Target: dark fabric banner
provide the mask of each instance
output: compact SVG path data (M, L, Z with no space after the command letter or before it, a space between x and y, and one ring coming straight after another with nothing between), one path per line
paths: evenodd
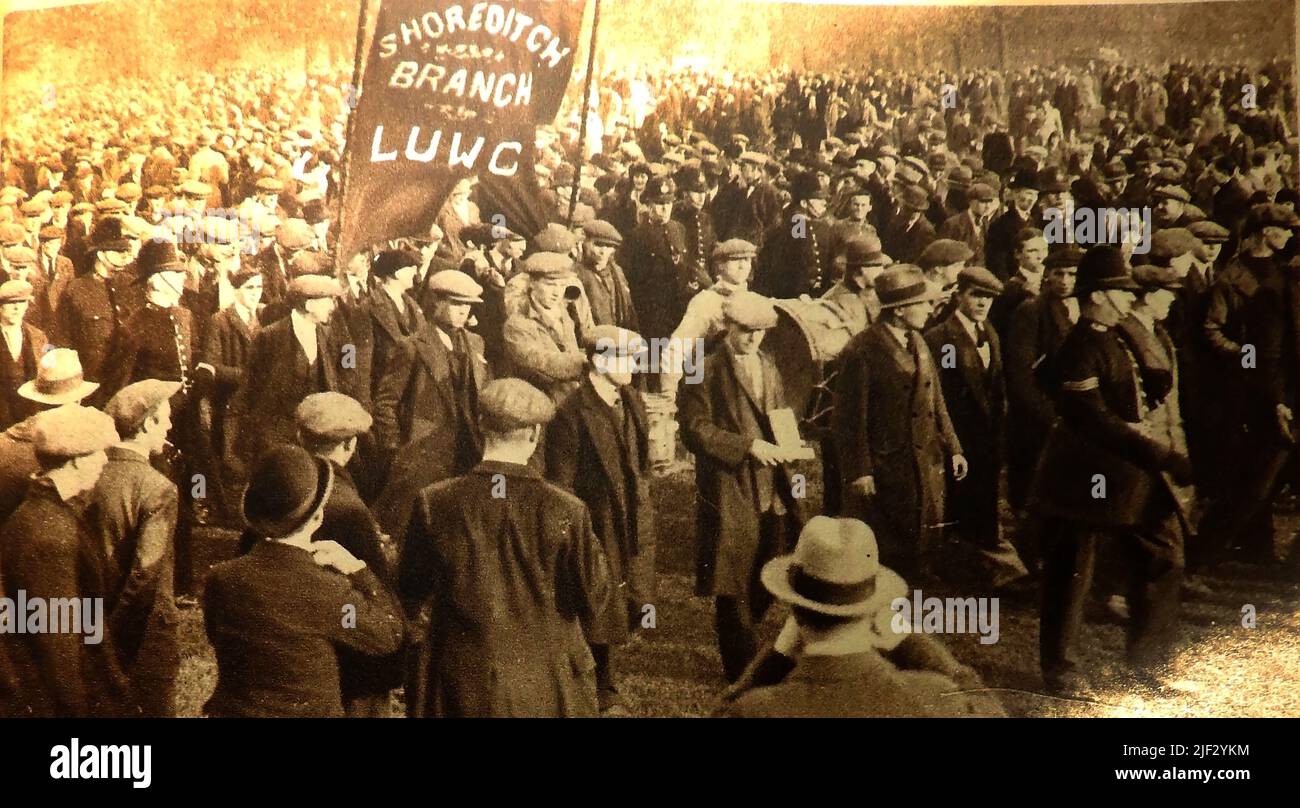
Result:
M383 0L376 15L348 144L347 173L340 224L339 256L341 263L369 245L390 239L426 234L454 184L469 176L480 178L496 210L517 211L521 218L532 218L538 210L533 163L535 126L554 121L570 77L586 0L519 0L515 2L449 2L437 0ZM525 232L540 224L508 218L510 228Z

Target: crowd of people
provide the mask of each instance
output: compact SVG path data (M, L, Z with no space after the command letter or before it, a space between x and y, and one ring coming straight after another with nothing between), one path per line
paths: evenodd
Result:
M572 98L557 124L538 127L537 188L552 222L532 233L501 224L471 177L457 186L428 230L353 256L335 256L339 170L350 100L343 68L291 79L270 71L64 88L49 98L20 98L0 158L0 331L0 596L27 600L100 599L106 619L102 643L60 631L0 631L0 715L173 715L180 660L178 610L201 606L219 677L204 712L216 716L387 715L393 690L404 687L407 715L621 715L619 648L655 618L657 530L650 484L659 461L647 399L669 400L696 478L696 595L713 598L726 715L1002 715L1002 707L935 637L891 629L892 600L925 585L1040 604L1040 665L1047 693L1085 696L1094 684L1074 660L1080 625L1095 600L1127 623L1130 683L1159 690L1172 653L1180 599L1206 597L1228 561L1278 567L1272 505L1293 480L1300 313L1294 82L1289 61L1253 67L1182 63L950 72L612 72L600 78L586 117ZM852 336L818 372L825 413L796 412L802 440L779 414L798 405L764 339L793 301L821 308ZM241 530L238 555L205 571L195 564L201 525ZM803 492L805 440L818 445L824 491L819 514ZM770 648L757 630L775 600L791 614ZM1103 224L1082 233L1083 212Z

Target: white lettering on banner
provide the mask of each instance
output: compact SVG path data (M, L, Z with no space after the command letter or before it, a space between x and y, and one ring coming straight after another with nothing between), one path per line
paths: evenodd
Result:
M555 69L571 52L571 48L561 46L559 37L547 26L526 15L497 3L478 2L472 5L468 13L462 5L451 5L440 14L432 10L417 19L399 22L397 31L380 37L380 58L388 58L396 54L400 46L420 44L462 31L481 32L517 43L522 39L525 47Z
M481 136L470 141L460 132L452 132L446 153L447 166L454 168L460 166L468 170L474 170L487 139ZM413 125L408 135L404 156L411 161L429 163L437 159L438 151L444 141L442 129L430 133L427 147L422 150L418 148L421 137L421 128ZM518 142L506 142L495 145L487 164L488 170L495 175L508 177L517 173L519 165L518 158L508 164L502 161L502 155L513 151L517 157L523 153L523 144ZM371 163L397 161L398 149L385 150L383 125L377 125L372 142Z

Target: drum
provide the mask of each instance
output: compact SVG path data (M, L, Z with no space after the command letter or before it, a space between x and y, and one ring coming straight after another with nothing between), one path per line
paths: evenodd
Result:
M824 385L826 365L836 358L854 335L854 331L834 305L824 300L785 299L775 301L779 323L764 337L763 347L774 359L781 374L788 405L806 419L811 419L817 414L810 411L810 405L822 397L815 395L817 388Z

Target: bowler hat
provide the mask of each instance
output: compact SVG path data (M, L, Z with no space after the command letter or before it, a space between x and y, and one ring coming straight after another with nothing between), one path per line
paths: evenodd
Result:
M262 455L249 477L242 504L244 518L256 533L266 538L275 539L289 536L306 524L327 501L334 485L334 473L330 461L314 457L301 447L280 444Z

